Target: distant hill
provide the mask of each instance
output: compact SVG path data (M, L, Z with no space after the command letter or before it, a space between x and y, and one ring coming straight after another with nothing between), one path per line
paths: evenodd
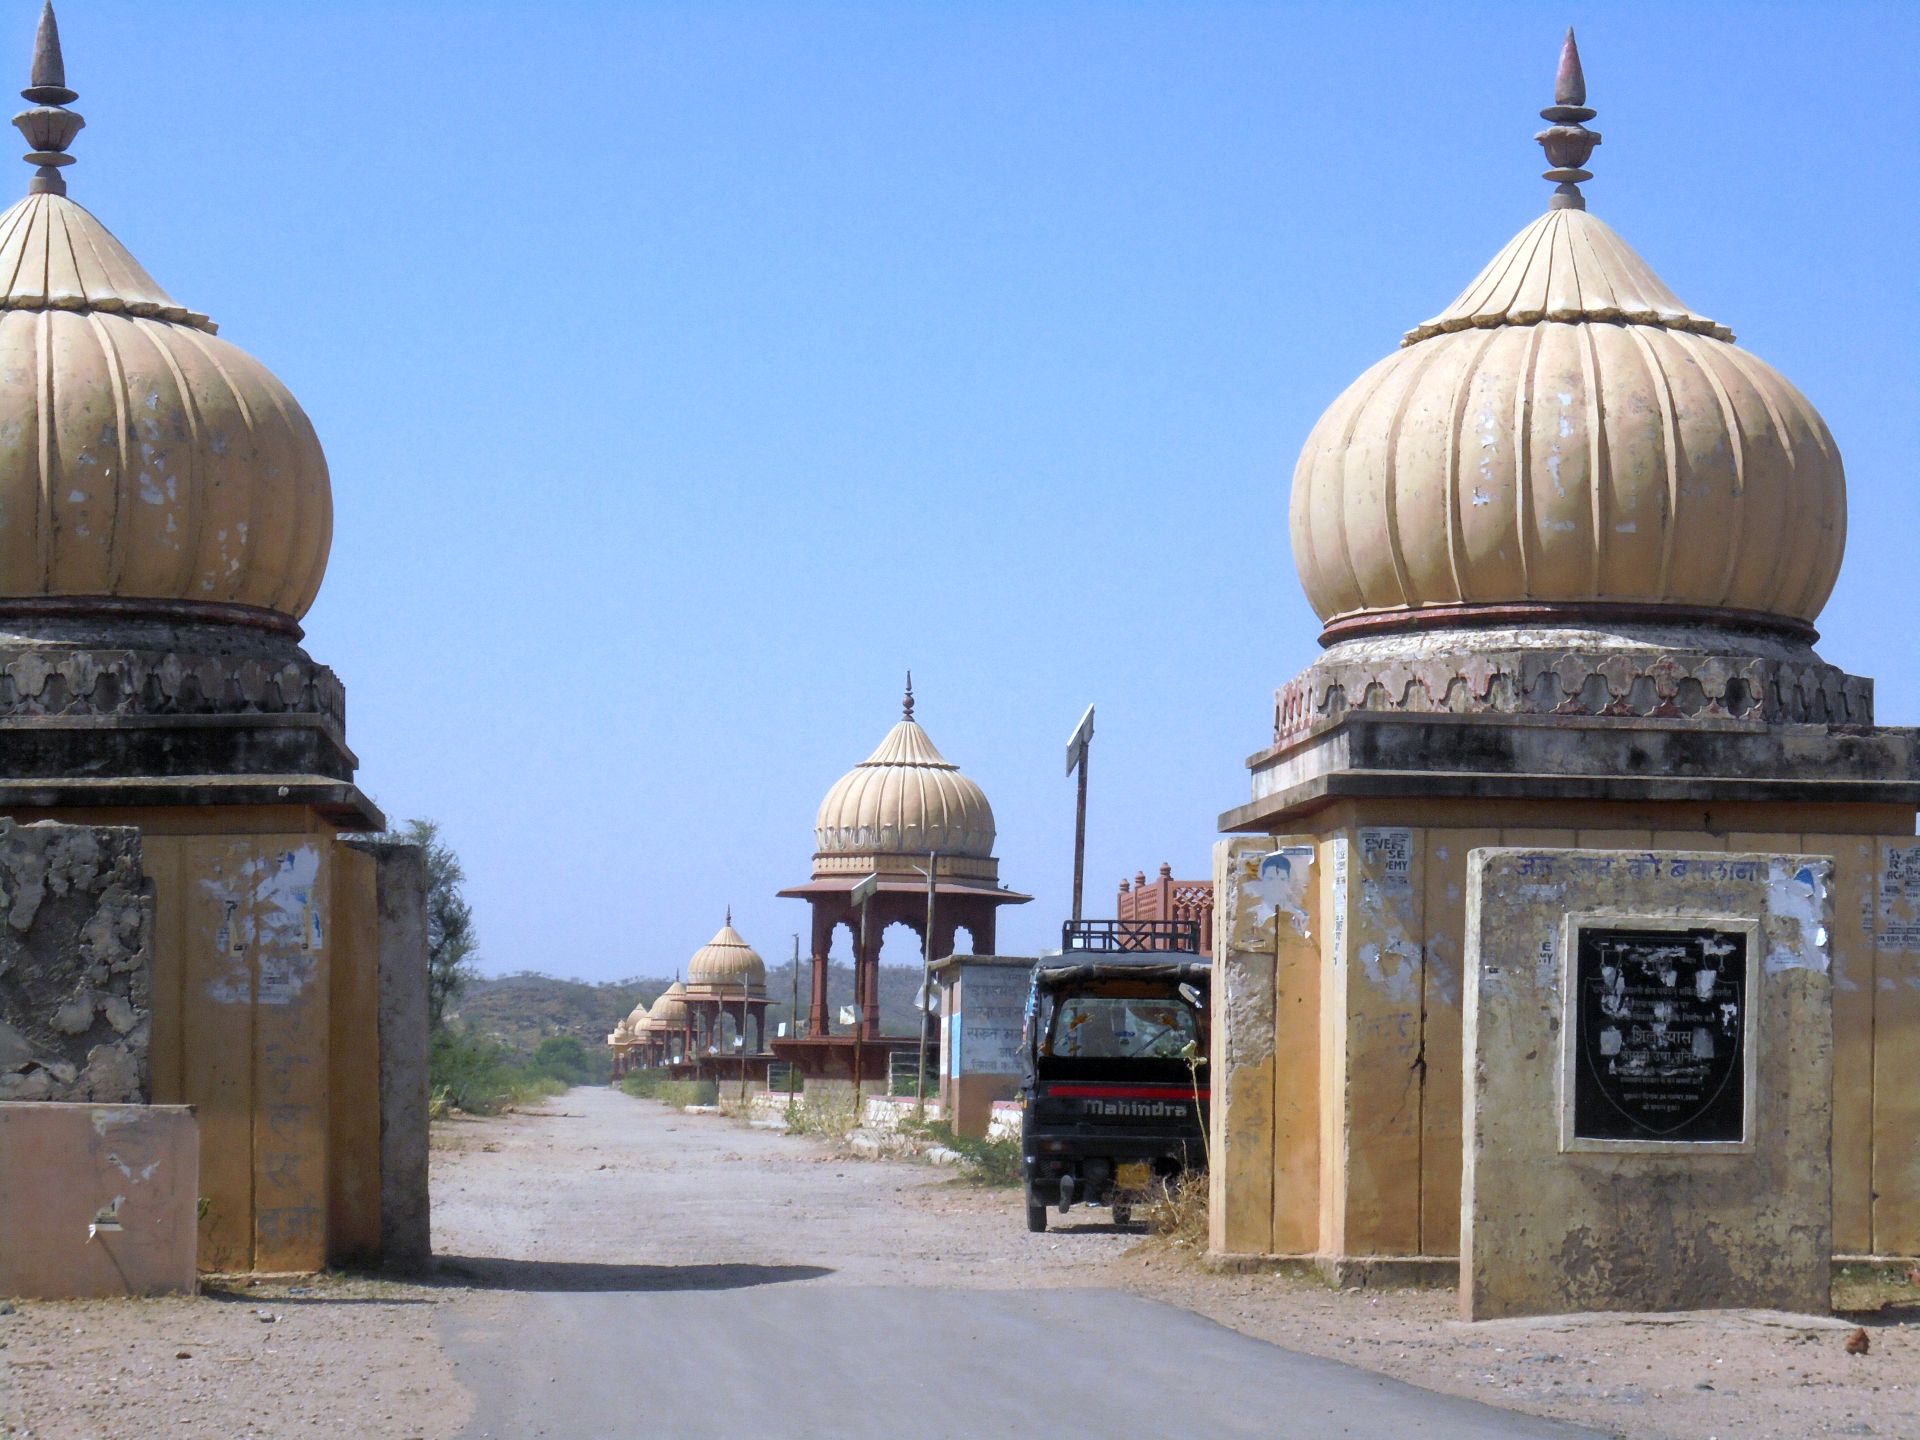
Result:
M497 1040L522 1053L531 1053L540 1040L553 1035L571 1035L590 1045L602 1045L619 1020L643 999L649 1005L670 985L672 977L636 977L614 982L593 983L527 971L504 976L475 978L467 987L449 1014L476 1033ZM884 1034L917 1035L919 1011L913 1007L922 976L918 967L882 967L880 971L881 1026ZM770 1039L788 1019L793 976L790 961L769 969L767 992L772 1000L767 1022ZM834 963L829 972L829 1007L837 1031L839 1007L853 1003L852 967ZM799 1005L803 1016L810 1002L810 965L803 960L800 967Z

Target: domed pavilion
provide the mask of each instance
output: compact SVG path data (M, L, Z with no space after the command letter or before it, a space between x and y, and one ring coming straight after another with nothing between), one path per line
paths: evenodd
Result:
M1579 56L1569 32L1544 132L1551 200L1459 295L1344 390L1308 435L1293 476L1290 529L1297 572L1322 625L1323 655L1278 692L1268 745L1251 759L1252 799L1224 815L1215 873L1224 928L1223 989L1247 1002L1224 1013L1217 1035L1213 1249L1317 1257L1340 1275L1433 1263L1459 1253L1462 1187L1463 963L1469 851L1494 846L1825 854L1835 859L1833 1209L1836 1250L1856 1255L1920 1253L1920 1098L1873 1078L1920 1071L1920 992L1911 981L1920 928L1920 852L1913 840L1920 771L1915 731L1875 726L1872 685L1817 655L1815 625L1842 565L1848 514L1841 450L1812 402L1722 323L1684 302L1583 198L1596 145Z
M670 1065L683 1062L693 1052L692 1015L687 998L688 991L684 982L677 977L672 985L657 998L647 1012L647 1031L650 1042L649 1054L655 1064Z
M684 995L693 1037L689 1058L700 1078L756 1077L764 1081L771 1056L766 1050L765 1013L768 1002L765 961L733 927L729 909L724 926L689 959Z
M205 1271L309 1271L335 1264L426 1256L424 871L416 848L341 835L385 830L385 819L356 784L340 679L301 649L301 623L325 576L334 528L328 464L310 418L270 368L225 337L208 315L173 298L99 218L68 195L69 148L82 128L50 4L42 13L20 128L32 169L26 195L0 216L0 817L137 828L153 900L150 1094L128 1097L195 1107L200 1143L198 1264ZM181 204L216 224L222 186L193 166L178 176Z
M900 717L874 751L830 787L817 812L812 876L806 883L781 890L780 896L807 900L811 910L811 981L805 1034L775 1041L774 1053L810 1074L884 1079L889 1052L919 1044L919 1036L888 1037L880 1034L879 961L883 933L895 923L912 929L929 958L952 954L959 930L967 930L975 953L993 953L998 908L1032 899L999 884L993 811L981 787L943 756L914 716L915 702L909 674ZM837 1027L828 1002L829 955L835 930L844 924L853 936L855 983L854 1024ZM856 906L855 889L871 878L871 898Z

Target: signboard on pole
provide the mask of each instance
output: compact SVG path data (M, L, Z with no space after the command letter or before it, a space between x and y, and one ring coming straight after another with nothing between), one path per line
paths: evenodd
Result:
M1065 774L1070 775L1084 763L1089 743L1093 735L1094 725L1094 705L1089 705L1076 727L1067 745Z

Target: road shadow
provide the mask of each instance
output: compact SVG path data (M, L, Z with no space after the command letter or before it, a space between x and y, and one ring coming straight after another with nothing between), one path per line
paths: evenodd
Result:
M436 1257L432 1272L415 1278L418 1284L533 1293L726 1291L819 1278L833 1273L829 1267L811 1265L712 1264L662 1265L551 1261L444 1255Z

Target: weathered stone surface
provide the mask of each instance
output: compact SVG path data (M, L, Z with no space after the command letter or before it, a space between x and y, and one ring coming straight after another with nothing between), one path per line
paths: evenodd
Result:
M1831 860L1819 855L1487 849L1473 852L1468 873L1465 1130L1460 1271L1462 1310L1468 1319L1598 1309L1662 1310L1745 1306L1800 1311L1827 1309L1832 1238ZM1747 1108L1738 1142L1703 1144L1655 1137L1598 1141L1573 1134L1575 1010L1569 994L1569 954L1582 921L1595 926L1662 928L1677 922L1731 934L1747 924L1742 1058Z
M193 1291L196 1287L196 1212L199 1193L199 1129L193 1108L181 1105L44 1103L0 1106L0 1295L42 1298L111 1297Z
M152 911L149 883L142 874L138 831L128 828L16 823L0 818L0 978L0 1100L144 1101L148 1098Z
M1631 717L1380 713L1350 710L1304 737L1262 752L1251 759L1254 800L1221 816L1222 830L1281 830L1336 797L1605 800L1634 801L1920 804L1920 729L1889 727L1860 728Z
M372 857L376 864L379 931L378 964L381 1260L389 1269L420 1269L431 1260L430 1194L428 1169L429 1029L426 898L428 885L425 852L419 845L384 837L345 835L342 842Z
M1699 626L1436 631L1340 641L1276 694L1275 741L1281 744L1351 711L1421 714L1565 715L1622 718L1742 720L1770 723L1869 726L1873 723L1873 682L1829 665L1804 643Z

